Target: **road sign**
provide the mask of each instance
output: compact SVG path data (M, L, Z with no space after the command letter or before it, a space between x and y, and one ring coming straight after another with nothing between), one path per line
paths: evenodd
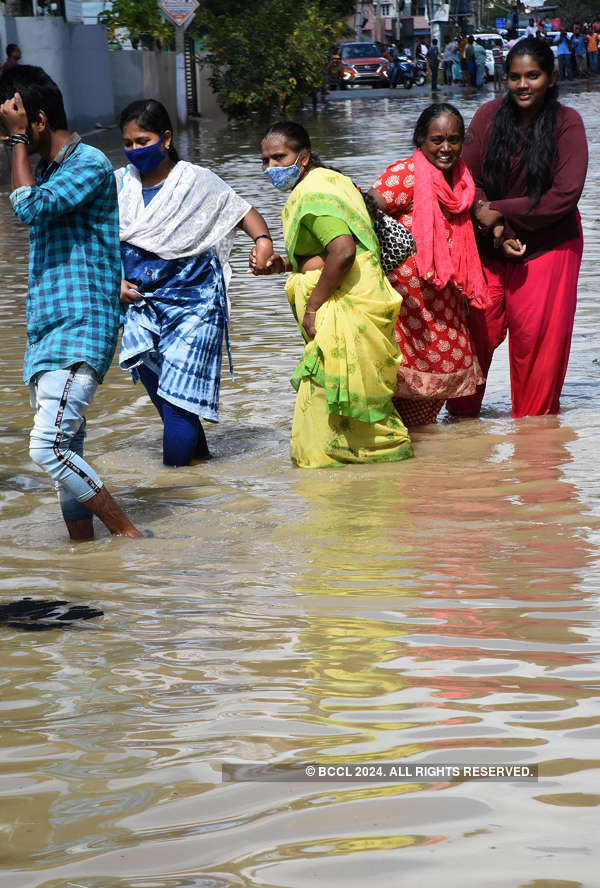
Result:
M496 30L499 31L506 30L506 19L504 18L496 18Z
M175 26L184 27L191 23L195 13L199 6L198 0L159 0L159 6L165 15Z

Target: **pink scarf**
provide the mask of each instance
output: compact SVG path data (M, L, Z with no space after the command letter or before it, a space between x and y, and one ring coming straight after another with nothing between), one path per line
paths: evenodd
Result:
M415 176L412 233L417 247L416 262L420 276L433 284L436 289L442 289L450 280L454 281L473 306L484 308L488 303L487 287L483 274L469 212L475 198L475 186L472 177L463 160L459 159L453 170L453 186L449 185L442 172L427 160L418 148L412 155ZM440 204L452 215L452 247L449 248L444 220Z

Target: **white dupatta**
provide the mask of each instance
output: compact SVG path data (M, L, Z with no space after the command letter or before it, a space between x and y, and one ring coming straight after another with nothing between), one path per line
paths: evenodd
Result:
M232 275L228 260L235 234L235 228L251 208L250 204L239 196L222 180L209 170L185 161L179 161L169 174L162 187L148 205L144 206L140 174L132 164L115 171L119 206L119 224L120 240L168 260L197 255L211 249L220 261L227 286Z

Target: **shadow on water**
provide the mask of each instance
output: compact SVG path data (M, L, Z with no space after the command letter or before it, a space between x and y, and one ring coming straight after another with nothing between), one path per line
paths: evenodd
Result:
M4 625L8 627L34 631L72 628L74 623L103 616L103 611L84 605L72 605L67 601L53 601L26 598L16 601L0 603L0 626Z

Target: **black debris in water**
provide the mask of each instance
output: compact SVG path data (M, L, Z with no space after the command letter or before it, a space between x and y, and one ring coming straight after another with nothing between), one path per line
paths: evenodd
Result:
M0 604L0 626L4 625L14 628L36 631L70 628L74 621L85 620L103 616L103 611L84 605L72 605L67 601L55 601L39 599L24 598L17 601Z

